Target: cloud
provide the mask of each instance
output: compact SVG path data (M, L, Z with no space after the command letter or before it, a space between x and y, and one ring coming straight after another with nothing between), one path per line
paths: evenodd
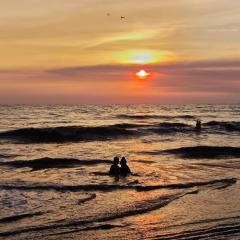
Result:
M34 95L33 92L41 99L55 101L62 100L64 97L69 98L69 103L71 100L82 102L105 102L109 100L110 103L123 102L160 102L171 102L183 100L187 102L197 101L200 102L217 102L224 98L224 101L239 102L240 98L239 94L240 90L240 60L225 60L167 63L148 66L144 65L101 65L58 68L39 71L5 70L0 70L0 80L1 88L0 92L2 96L7 93L14 99L20 92L30 96ZM149 80L143 81L136 80L133 74L141 68L145 68L153 74Z
M149 65L136 65L132 64L106 65L84 66L74 67L60 68L48 70L45 72L49 74L54 74L64 76L74 76L79 75L86 73L90 74L93 73L103 74L120 73L124 73L136 70L142 67L146 67L151 69L152 71L169 74L191 75L192 77L195 73L195 77L199 76L204 76L218 78L235 78L239 76L240 68L240 60L217 60L213 61L207 61L185 62L181 62L165 63Z

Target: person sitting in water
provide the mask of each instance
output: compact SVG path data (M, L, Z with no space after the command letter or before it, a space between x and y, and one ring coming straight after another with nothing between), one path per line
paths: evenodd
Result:
M133 173L131 171L127 164L127 162L125 158L126 157L122 157L121 161L120 162L121 168L120 169L120 173L122 176L126 176Z
M201 122L202 121L198 120L196 122L196 128L194 128L198 131L201 131Z
M120 167L118 166L119 162L119 158L118 157L114 157L113 163L111 167L110 168L109 175L114 176L118 176L120 173Z

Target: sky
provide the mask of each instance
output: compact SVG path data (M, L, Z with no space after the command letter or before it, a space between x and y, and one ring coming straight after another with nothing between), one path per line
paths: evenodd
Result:
M88 103L93 104L134 103L172 104L179 103L240 103L240 1L236 0L135 0L24 0L0 0L0 104L24 103L29 104L63 104ZM141 78L135 74L143 69L147 74Z

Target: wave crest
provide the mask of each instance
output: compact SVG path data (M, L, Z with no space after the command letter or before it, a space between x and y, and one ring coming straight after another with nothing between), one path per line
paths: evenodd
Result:
M118 117L116 118L129 119L141 120L148 119L163 119L167 120L176 119L196 119L196 117L192 115L178 115L174 116L164 115L141 115L121 114L116 116Z
M192 126L187 124L181 123L167 122L163 122L158 124L153 128L152 127L152 131L156 133L162 133L162 134L166 133L170 133L187 132L191 132L195 130L196 129Z
M21 168L28 167L35 171L40 170L51 168L64 168L80 166L85 165L83 166L102 164L111 164L111 161L107 160L82 160L67 158L50 158L46 157L44 158L37 159L31 160L20 160L5 162L0 162L0 165L8 166L10 167Z
M38 143L51 143L66 142L83 141L106 140L114 138L119 138L123 137L136 135L138 133L136 130L128 129L134 126L130 125L125 125L115 125L94 127L72 126L55 127L47 128L25 128L13 130L8 131L0 133L0 138L5 139L13 139L21 142Z
M220 129L220 130L229 131L240 131L240 122L232 121L212 121L202 124L209 127L214 127Z
M208 159L217 158L223 158L236 157L240 157L240 148L236 147L220 146L195 146L193 147L183 147L174 149L170 149L162 151L155 152L158 153L166 153L179 155L185 158L210 158Z

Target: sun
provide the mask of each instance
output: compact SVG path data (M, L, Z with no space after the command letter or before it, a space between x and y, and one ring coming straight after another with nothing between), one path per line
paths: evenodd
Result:
M140 71L136 72L136 76L141 79L145 79L146 78L151 74L149 73L142 69L143 70L138 70Z

